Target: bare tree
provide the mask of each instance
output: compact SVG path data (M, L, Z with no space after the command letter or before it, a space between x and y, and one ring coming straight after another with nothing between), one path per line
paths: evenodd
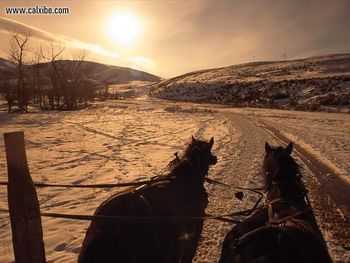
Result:
M65 49L66 48L54 44L52 41L50 44L50 48L47 52L40 47L40 52L43 59L47 61L47 72L51 81L52 89L48 91L48 95L49 103L51 110L58 109L60 108L60 104L62 92L62 90L65 90L65 84L61 76L60 67L59 69L58 60L60 56L61 56Z
M68 89L64 91L64 103L62 106L62 110L65 106L66 109L74 109L78 108L77 101L79 97L81 103L81 95L84 91L84 84L86 80L86 75L87 65L85 62L86 54L86 50L77 50L72 53L72 61L71 61L65 65L64 78Z
M33 79L32 83L33 91L33 95L35 95L34 100L36 99L39 101L33 101L34 104L39 103L40 107L40 109L44 109L45 107L44 82L42 76L42 70L45 66L44 62L43 64L44 59L41 53L41 48L34 52L32 59L32 68L31 66L32 72L32 79Z
M85 50L79 50L73 51L71 60L60 60L58 59L65 49L52 43L51 42L50 50L46 51L41 48L41 55L47 62L47 70L51 83L52 89L48 91L48 96L50 107L51 109L62 110L71 110L76 109L82 106L87 107L87 101L94 98L96 83L89 79L89 75L91 75L92 71L90 64L85 61L87 54Z
M77 109L77 108L87 106L87 101L94 99L97 85L90 77L92 70L91 64L86 62L86 51L77 50L73 52L71 61L59 60L66 48L55 43L51 42L49 48L41 48L35 52L30 53L28 48L29 46L30 34L19 33L14 30L10 31L10 45L7 51L8 58L16 65L16 76L9 80L0 82L0 92L9 104L9 112L11 112L15 101L18 101L18 107L21 112L28 111L29 100L32 99L34 104L39 104L41 109L47 108L47 101L51 110Z
M28 95L25 88L24 75L24 64L27 58L28 49L28 45L30 37L30 33L19 33L14 30L10 30L10 46L7 52L8 57L10 61L16 63L17 69L17 96L18 106L19 110L23 112L23 111L27 112L28 102Z

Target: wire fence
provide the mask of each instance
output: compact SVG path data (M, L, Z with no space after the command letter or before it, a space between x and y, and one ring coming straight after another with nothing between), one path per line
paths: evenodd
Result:
M170 222L183 221L214 220L236 224L242 221L231 217L243 216L247 216L256 211L263 197L263 193L261 192L261 188L249 188L233 186L208 178L205 179L207 183L237 190L249 191L259 195L260 196L252 208L223 215L214 215L206 214L203 216L192 217L188 216L154 216L150 217L130 216L115 216L95 215L73 214L40 212L41 217L61 218L68 219L89 221L96 220L110 220L126 222ZM123 187L149 185L154 183L168 181L174 178L165 176L163 177L153 178L146 180L121 183L111 184L91 184L87 185L55 184L41 183L37 182L33 184L36 187L47 187L70 188L116 188ZM244 193L240 191L235 193L236 198L243 199ZM0 212L5 213L9 213L9 209L0 208ZM9 182L0 182L0 185L7 186Z

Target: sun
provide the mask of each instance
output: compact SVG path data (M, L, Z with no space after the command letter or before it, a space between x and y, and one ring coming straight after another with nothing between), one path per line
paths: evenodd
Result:
M122 13L114 16L111 19L108 23L108 32L111 38L116 41L120 44L125 45L131 44L132 42L136 40L140 33L140 26L139 22L136 17L130 14L126 13Z

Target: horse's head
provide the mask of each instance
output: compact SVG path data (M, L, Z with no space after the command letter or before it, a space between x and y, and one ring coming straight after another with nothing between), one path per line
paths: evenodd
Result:
M211 153L212 147L214 143L214 137L212 137L208 142L195 139L192 135L192 140L189 146L190 150L189 153L196 156L197 159L203 163L201 164L208 165L215 165L217 162L217 157Z
M291 142L286 148L280 147L271 147L266 141L265 146L265 154L263 166L264 177L265 185L265 189L268 190L274 184L282 184L286 185L288 182L292 182L298 180L299 170L299 166L296 162L291 155L293 148L293 143Z
M189 160L191 164L201 175L206 176L207 173L210 165L215 165L217 162L217 158L216 156L212 154L211 150L214 143L214 138L212 137L208 142L206 141L199 140L195 139L192 135L192 139L184 154L183 159L185 159Z

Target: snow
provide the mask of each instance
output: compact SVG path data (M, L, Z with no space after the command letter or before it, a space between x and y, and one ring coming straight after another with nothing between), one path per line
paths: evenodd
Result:
M145 179L159 174L173 158L174 151L181 154L192 136L209 140L213 135L215 140L213 152L218 158L218 163L209 170L209 177L234 186L261 187L260 169L264 151L264 142L277 143L270 135L255 125L255 120L262 120L279 129L291 139L308 146L319 156L327 160L338 169L339 173L349 174L349 139L350 115L340 114L325 114L255 109L234 109L209 105L200 105L189 103L174 103L144 98L141 100L127 100L98 102L88 109L71 112L39 112L32 109L30 114L9 114L0 111L0 133L21 130L25 131L26 147L30 170L34 181L42 182L76 184L115 183ZM47 262L64 263L75 262L89 222L82 221L47 218L43 217L44 238ZM37 188L41 211L84 214L91 214L102 201L120 189L107 190L103 189L82 189ZM215 221L205 221L204 229L194 262L216 262L220 254L223 238L234 225ZM252 207L258 196L247 192L242 202L234 197L235 190L206 184L209 195L209 205L206 212L215 215L228 213ZM8 215L0 214L0 262L13 262L12 243ZM323 230L333 256L337 262L345 262L350 254L335 244L332 232ZM0 181L7 181L4 142L0 139ZM6 187L0 187L0 208L7 208Z
M296 60L249 63L193 72L160 82L154 86L151 95L158 98L180 101L206 102L237 106L264 107L270 108L316 110L320 111L349 112L350 70L350 54L333 55Z
M236 109L235 111L248 116L265 121L270 125L279 130L288 138L292 141L296 142L334 170L340 178L349 183L350 183L350 114L323 113L279 110L252 109Z
M33 181L67 184L90 183L112 183L132 181L152 177L160 173L173 158L173 153L184 150L192 135L198 138L208 139L215 135L214 153L216 148L230 134L224 121L204 112L183 112L173 113L148 103L137 105L122 103L101 103L89 109L75 112L65 112L61 113L53 112L17 115L13 114L11 118L4 112L0 113L1 124L0 133L21 130L25 131L26 146L29 165ZM44 240L48 262L75 262L88 224L87 222L58 219L43 218ZM46 188L37 190L42 211L52 211L64 213L92 214L98 205L116 190L105 190L97 189L93 190ZM2 215L0 221L0 262L10 262L12 257L12 247L9 223L9 218ZM6 181L6 163L3 139L0 143L0 181ZM0 187L0 208L7 208L6 187Z

